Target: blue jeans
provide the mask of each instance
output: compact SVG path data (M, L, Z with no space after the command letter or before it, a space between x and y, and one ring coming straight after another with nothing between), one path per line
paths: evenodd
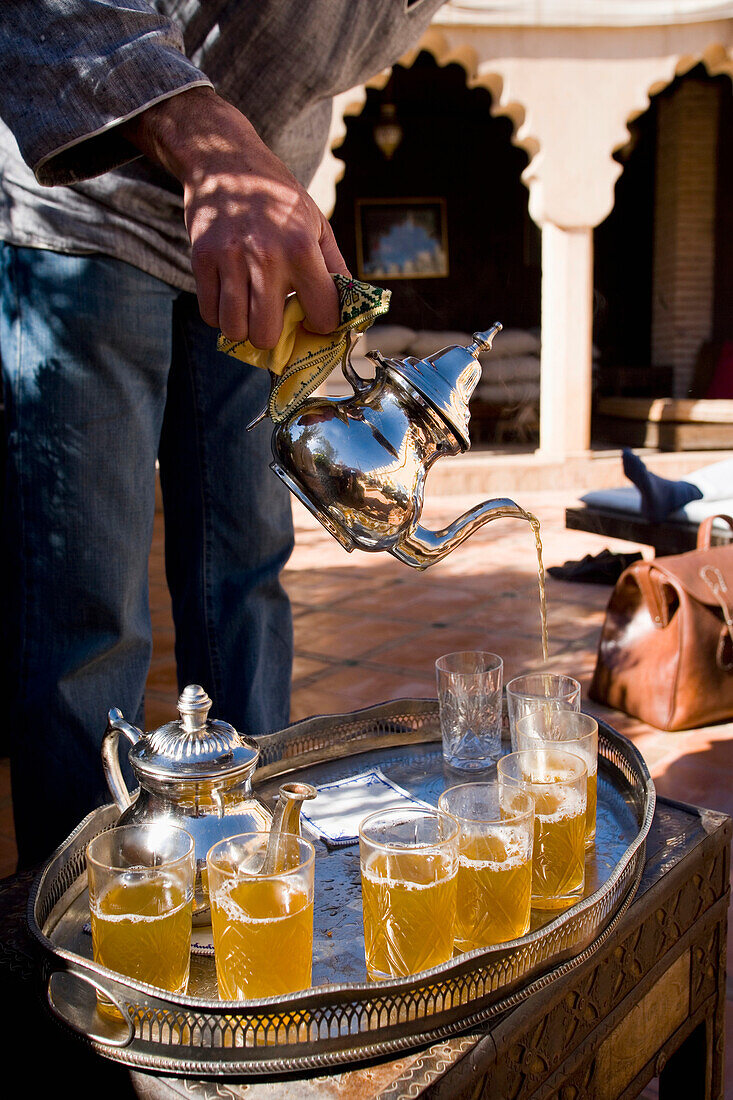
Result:
M212 714L253 735L288 724L292 653L292 612L278 577L294 543L288 491L268 468L270 428L267 421L248 434L244 426L265 404L269 390L268 375L216 352L216 332L201 321L195 296L177 290L131 266L101 255L73 256L0 244L0 350L3 366L8 444L5 522L6 655L3 716L9 732L12 784L20 866L42 859L95 806L110 800L101 766L100 744L111 705L140 726L152 645L147 573L155 503L155 460L159 457L165 516L166 572L175 623L178 684L201 683L213 699Z

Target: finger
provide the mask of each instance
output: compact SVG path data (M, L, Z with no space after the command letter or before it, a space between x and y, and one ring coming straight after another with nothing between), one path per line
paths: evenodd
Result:
M271 276L265 281L253 273L249 291L249 338L256 348L270 349L275 347L282 332L285 297L287 288Z
M196 285L196 292L201 316L204 322L216 328L220 327L219 321L220 282L218 268L212 257L204 256L198 256L194 253L192 257L192 267Z
M311 331L324 334L332 332L338 327L340 320L340 310L338 294L319 242L298 253L291 253L291 267L293 279L293 287L297 294L305 315L305 325ZM341 265L345 267L332 234L331 236L336 255L340 258Z
M220 290L218 308L219 327L226 337L232 340L246 340L250 335L249 300L250 296L249 278L243 261L233 260L230 256L225 266L220 266L219 271Z
M304 326L314 333L328 334L334 331L340 324L340 309L338 293L334 283L321 258L319 271L301 275L293 284L305 315Z
M332 273L339 273L350 279L351 274L341 253L330 225L324 217L323 222L323 229L319 243L321 252L328 271Z

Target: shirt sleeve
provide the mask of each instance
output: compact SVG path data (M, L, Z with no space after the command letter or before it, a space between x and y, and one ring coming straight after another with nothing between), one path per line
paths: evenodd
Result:
M89 179L137 158L139 151L121 136L118 125L160 101L195 86L212 86L210 80L185 56L180 28L143 0L0 0L0 115L13 132L25 160L43 185L67 184Z

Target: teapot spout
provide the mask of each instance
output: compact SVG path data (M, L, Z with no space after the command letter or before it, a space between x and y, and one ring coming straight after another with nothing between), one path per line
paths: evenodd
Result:
M391 549L391 553L402 562L414 568L425 569L446 556L486 523L499 518L527 518L527 513L509 498L499 498L486 501L474 507L440 531L433 532L419 525L406 532Z
M316 798L317 790L309 784L297 782L280 785L277 805L274 813L264 860L260 874L273 874L283 870L284 854L280 836L284 834L300 835L300 812L303 801Z

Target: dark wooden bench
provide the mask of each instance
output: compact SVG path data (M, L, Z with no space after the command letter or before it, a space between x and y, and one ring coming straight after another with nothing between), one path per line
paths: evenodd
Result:
M698 525L687 521L677 520L668 520L662 523L653 523L637 514L589 505L580 505L567 508L565 514L565 524L568 529L584 531L610 538L615 538L653 547L657 556L671 555L695 549ZM712 539L713 546L733 542L733 531L714 529Z

